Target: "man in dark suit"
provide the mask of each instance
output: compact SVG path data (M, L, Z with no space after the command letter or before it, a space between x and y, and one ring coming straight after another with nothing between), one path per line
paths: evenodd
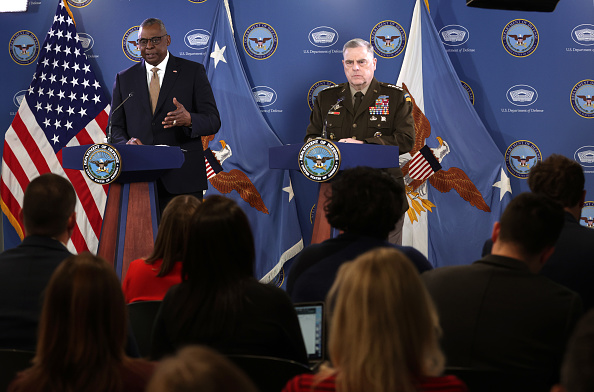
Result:
M0 254L0 348L7 348L27 350L35 350L37 338L37 329L42 302L42 293L55 269L63 260L71 255L66 246L75 225L76 216L75 211L76 198L74 189L68 180L56 174L47 173L32 180L26 188L21 215L26 235L21 244Z
M586 195L584 174L581 165L575 161L561 155L554 154L543 161L538 163L530 170L528 184L532 192L542 193L562 204L565 212L565 221L563 229L555 247L555 251L541 270L541 274L548 277L552 280L567 287L580 295L583 301L585 310L592 308L594 304L594 286L593 282L594 274L594 230L583 226L579 222Z
M366 143L398 146L400 155L406 153L412 149L415 139L414 122L412 116L412 105L410 97L400 88L394 85L378 82L374 76L377 61L372 47L367 41L357 38L349 41L343 46L343 66L348 82L326 88L317 95L306 132L305 140L323 136L325 127L327 139L347 143ZM403 209L408 210L408 204L404 188L403 173L399 167L387 170L395 180L402 183ZM396 228L390 235L390 242L400 245L404 216L396 223Z
M585 178L582 167L575 161L559 154L552 154L551 156L535 165L529 172L528 184L532 192L542 193L561 204L564 208L565 220L563 229L555 246L555 251L544 266L540 273L578 293L582 299L585 310L591 309L594 305L594 285L591 280L594 275L594 253L592 245L594 241L594 229L580 225L581 213L586 197L585 184ZM490 253L493 241L487 239L483 251L483 255Z
M219 130L221 124L213 93L203 66L197 63L171 55L168 50L171 40L162 21L152 17L142 22L138 34L138 43L143 61L119 73L116 77L112 96L111 113L113 143L144 144L179 146L184 153L185 161L180 169L171 170L157 181L157 186L161 210L171 198L178 194L191 194L201 199L203 190L207 189L206 171L201 137L214 134ZM126 100L122 107L116 111L116 107Z
M442 345L450 366L478 369L492 369L525 375L531 375L549 386L555 381L566 342L582 311L582 301L576 293L554 282L538 273L554 250L554 245L563 227L563 209L559 204L544 195L532 193L524 193L515 197L508 205L499 222L495 223L492 235L493 245L492 254L470 265L437 268L421 275L437 307L443 332Z

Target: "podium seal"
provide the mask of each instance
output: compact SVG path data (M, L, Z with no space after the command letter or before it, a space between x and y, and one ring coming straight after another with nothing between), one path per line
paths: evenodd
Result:
M88 148L83 157L83 167L86 174L91 181L102 185L109 184L117 179L121 172L121 158L119 153L115 148L108 144L103 144L95 144Z
M299 151L298 157L300 170L304 176L313 181L320 182L324 182L329 180L337 174L340 167L341 158L339 149L334 143L326 139L316 138L305 143Z

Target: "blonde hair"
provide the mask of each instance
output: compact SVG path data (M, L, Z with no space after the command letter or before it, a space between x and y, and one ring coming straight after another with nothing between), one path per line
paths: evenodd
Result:
M439 321L434 305L414 266L404 254L394 248L379 248L368 252L341 266L327 299L332 311L329 340L329 355L334 368L325 372L336 374L337 391L343 392L366 391L398 391L403 392L416 391L420 379L427 376L438 376L443 371L445 359L438 345Z
M165 359L160 362L152 378L146 388L146 392L189 392L193 391L210 392L233 392L237 391L250 392L258 391L246 374L228 359L211 349L203 346L186 346L174 356Z

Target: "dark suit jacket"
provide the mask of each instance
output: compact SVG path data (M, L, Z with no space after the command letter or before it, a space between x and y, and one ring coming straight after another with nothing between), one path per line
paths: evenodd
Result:
M160 178L169 193L176 194L193 193L207 188L207 184L201 136L215 134L220 128L220 120L213 93L202 65L170 54L154 115L151 113L150 98L144 61L137 64L117 74L112 95L111 115L113 143L124 143L134 136L144 144L180 146L184 151L185 161L180 169L170 171ZM174 97L190 112L192 119L192 127L174 127L166 129L161 124L167 113L175 110ZM112 112L130 93L134 94L117 112Z
M380 247L393 247L403 252L413 263L420 273L432 269L431 265L422 253L411 247L394 245L380 239L348 233L344 233L334 238L329 239L321 243L308 246L298 256L288 272L287 285L287 291L293 302L325 301L325 297L333 283L339 267L345 262L353 259L369 250Z
M555 250L552 256L548 259L540 273L554 281L578 293L582 299L585 311L594 307L594 284L592 284L592 277L594 277L594 253L592 249L592 244L594 244L594 230L582 226L569 212L565 212L565 220L563 229L555 245ZM489 238L485 243L483 249L483 256L491 253L492 242Z
M577 294L541 275L531 273L524 262L506 257L489 255L470 265L438 268L424 273L422 277L437 307L443 332L442 344L449 367L493 368L506 371L535 372L556 377L566 342L577 320L582 313L581 300Z
M567 287L580 295L583 301L585 310L592 308L594 304L594 252L593 248L594 240L594 230L581 226L577 220L569 213L565 211L565 221L563 229L555 247L553 255L549 258L541 271L541 274L548 277L552 280Z
M50 238L39 236L27 236L18 247L7 250L0 254L0 348L11 348L35 351L37 338L37 330L42 303L42 293L56 267L66 258L72 255L65 246L58 241Z

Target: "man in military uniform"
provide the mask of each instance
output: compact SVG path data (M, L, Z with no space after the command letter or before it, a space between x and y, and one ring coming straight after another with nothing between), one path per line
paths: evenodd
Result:
M415 139L414 123L412 116L412 104L409 96L399 87L389 84L379 82L373 77L377 61L372 47L367 41L358 38L348 41L343 48L343 66L348 82L327 88L319 93L314 104L305 140L323 136L325 126L325 137L334 141L349 143L367 143L399 146L399 154L407 153L412 149ZM396 225L396 229L390 236L390 242L400 244L404 215ZM390 174L398 181L403 181L403 175L400 168L389 169Z

